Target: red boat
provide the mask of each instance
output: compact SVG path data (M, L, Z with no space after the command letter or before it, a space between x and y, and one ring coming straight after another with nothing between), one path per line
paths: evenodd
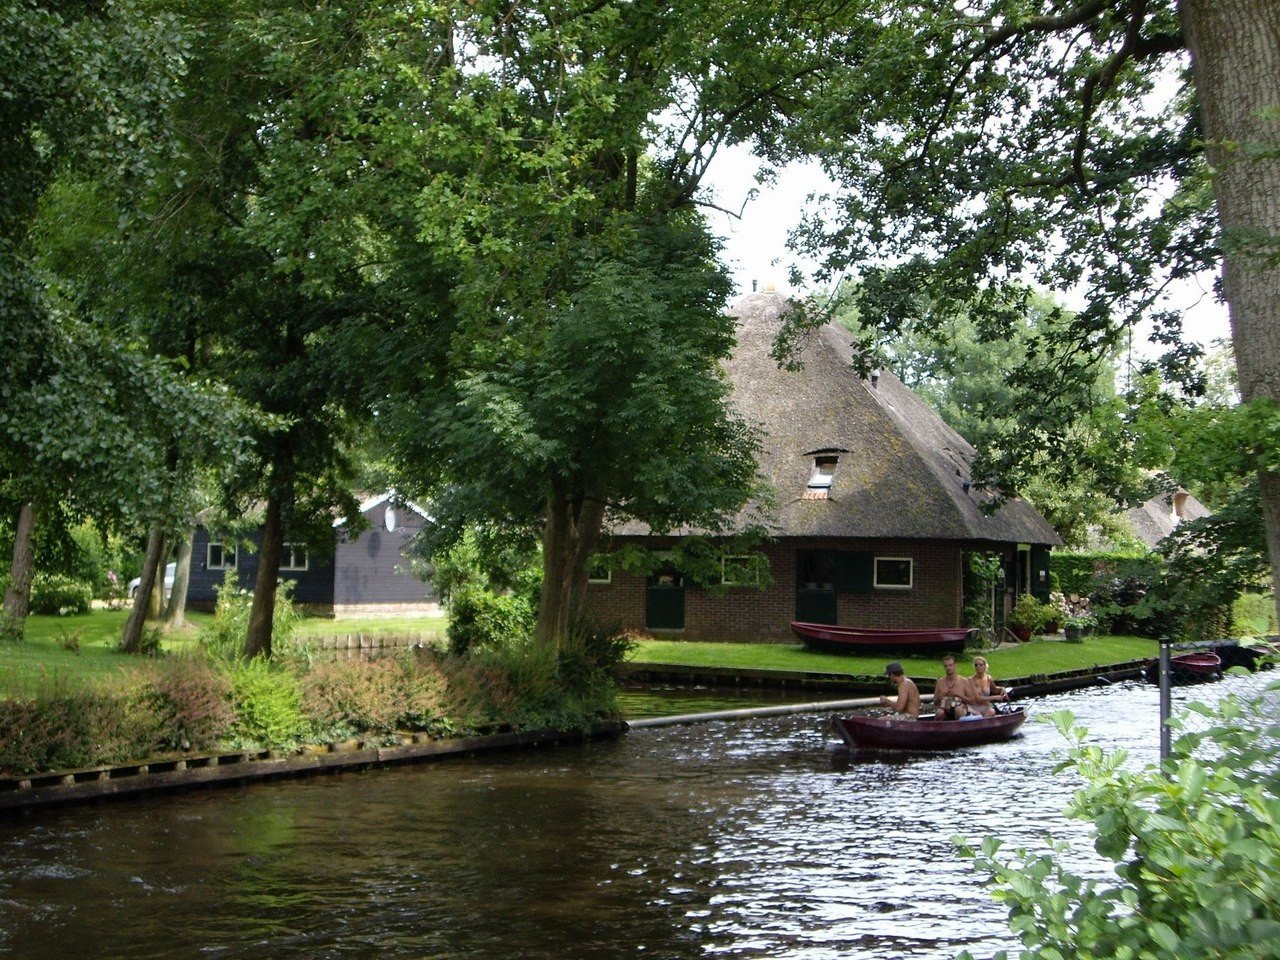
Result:
M1170 660L1170 679L1175 686L1217 680L1222 674L1222 657L1215 652L1205 651L1172 656ZM1148 682L1159 683L1159 661L1151 660L1147 668Z
M959 652L976 632L977 628L919 628L915 629L869 628L793 621L790 625L793 632L810 648L827 652L850 653L861 652L924 653Z
M850 748L924 751L945 750L1007 740L1013 737L1026 718L1025 709L1018 708L1009 712L974 720L938 720L931 716L921 716L917 721L898 717L854 716L834 718L833 723Z

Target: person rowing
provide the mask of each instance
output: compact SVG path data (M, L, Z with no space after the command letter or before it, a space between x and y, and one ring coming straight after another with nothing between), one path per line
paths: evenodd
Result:
M921 699L917 685L910 678L906 676L900 663L892 662L887 665L885 673L898 688L897 700L893 700L883 695L878 698L882 706L892 707L897 713L902 714L911 719L917 719L920 712Z
M968 678L956 674L956 658L948 653L943 659L944 675L935 683L934 692L935 718L939 720L958 720L972 715L981 716L977 695Z
M975 696L977 710L985 717L995 716L997 712L992 704L996 702L1009 701L1009 691L995 682L993 678L987 673L988 665L986 659L981 656L976 656L973 661L974 673L969 679Z

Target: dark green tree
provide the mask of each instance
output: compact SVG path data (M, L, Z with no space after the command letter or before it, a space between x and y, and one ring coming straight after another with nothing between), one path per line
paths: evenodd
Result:
M1267 0L988 0L961 5L887 1L854 5L842 71L832 77L820 105L776 143L778 158L819 153L840 184L836 218L811 222L801 240L826 255L830 272L859 271L862 319L888 332L913 318L913 299L925 292L931 302L968 305L984 343L1001 340L1021 311L1028 283L1061 294L1083 286L1088 300L1052 344L1051 363L1026 363L1012 377L1026 407L1020 442L992 458L992 479L1016 484L1032 450L1055 451L1072 418L1075 378L1089 367L1062 361L1082 354L1104 356L1139 318L1154 321L1155 337L1169 348L1160 364L1169 378L1185 375L1197 352L1179 339L1179 315L1161 308L1160 293L1169 281L1222 265L1243 400L1280 395L1280 269L1276 255L1280 221L1280 92L1273 81L1280 64L1280 8ZM1258 465L1274 585L1280 586L1280 477Z

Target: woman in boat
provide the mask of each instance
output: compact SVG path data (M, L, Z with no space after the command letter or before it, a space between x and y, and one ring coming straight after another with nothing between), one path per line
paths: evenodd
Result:
M978 656L973 659L974 675L968 680L976 701L971 707L986 717L994 716L997 710L991 705L995 702L1009 700L1008 691L997 683L987 674L988 664L984 657Z

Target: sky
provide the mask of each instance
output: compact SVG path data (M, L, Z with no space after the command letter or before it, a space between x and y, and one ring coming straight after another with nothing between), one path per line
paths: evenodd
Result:
M723 258L732 271L737 295L751 293L753 280L761 290L771 283L782 293L797 293L787 281L787 265L797 260L785 247L789 230L798 224L808 193L825 189L830 183L816 162L784 168L775 187L763 188L755 199L748 201L749 191L758 186L753 178L759 163L744 149L733 148L717 156L718 170L713 170L714 202L719 206L736 211L746 207L740 220L715 210L708 211L709 224L724 241ZM1206 346L1211 340L1230 337L1226 306L1214 301L1212 292L1213 276L1207 275L1184 284L1171 294L1171 305L1184 311L1184 328L1187 338Z

